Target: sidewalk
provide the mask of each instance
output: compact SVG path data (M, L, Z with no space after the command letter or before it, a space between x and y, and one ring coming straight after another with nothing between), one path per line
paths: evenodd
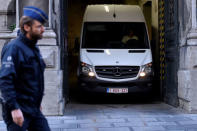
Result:
M47 117L49 123L52 131L197 131L197 114L189 114L182 111L178 109L163 103L157 102L158 103L146 104L99 104L95 105L91 104L70 104L66 107L66 111L64 116L60 117ZM0 131L6 131L5 126L1 120L0 123Z

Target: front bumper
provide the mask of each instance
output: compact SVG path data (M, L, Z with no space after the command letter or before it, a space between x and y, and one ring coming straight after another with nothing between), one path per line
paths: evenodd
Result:
M153 76L151 75L149 75L143 78L138 78L140 79L130 81L122 82L115 82L100 80L95 77L89 77L84 75L80 75L78 80L79 82L79 88L86 91L90 92L107 93L107 89L110 88L128 88L128 93L137 92L147 92L152 90L152 84Z

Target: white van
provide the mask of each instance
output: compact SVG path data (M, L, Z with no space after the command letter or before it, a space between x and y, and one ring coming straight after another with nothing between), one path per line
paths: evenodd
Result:
M85 89L87 91L99 92L108 93L121 93L138 92L150 90L152 87L153 70L152 67L152 56L149 39L147 31L146 23L142 12L139 6L129 5L88 5L85 12L83 20L80 43L80 65L78 69L79 88Z

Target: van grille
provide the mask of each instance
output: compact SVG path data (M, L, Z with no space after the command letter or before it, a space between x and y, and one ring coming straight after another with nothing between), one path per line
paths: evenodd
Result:
M132 78L137 76L138 73L140 68L139 66L95 66L95 70L98 76L103 78L118 79Z

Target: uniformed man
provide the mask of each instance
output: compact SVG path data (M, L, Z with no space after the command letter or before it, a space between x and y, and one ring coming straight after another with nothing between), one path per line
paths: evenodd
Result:
M18 37L10 42L2 49L2 53L0 75L0 88L3 100L3 117L5 122L7 126L7 131L50 131L47 120L43 115L41 111L41 102L43 97L44 87L44 72L45 64L43 60L39 50L36 44L39 39L41 39L44 31L44 27L43 24L47 21L48 17L43 11L38 8L32 6L28 6L23 8L24 14L20 20L20 32Z

